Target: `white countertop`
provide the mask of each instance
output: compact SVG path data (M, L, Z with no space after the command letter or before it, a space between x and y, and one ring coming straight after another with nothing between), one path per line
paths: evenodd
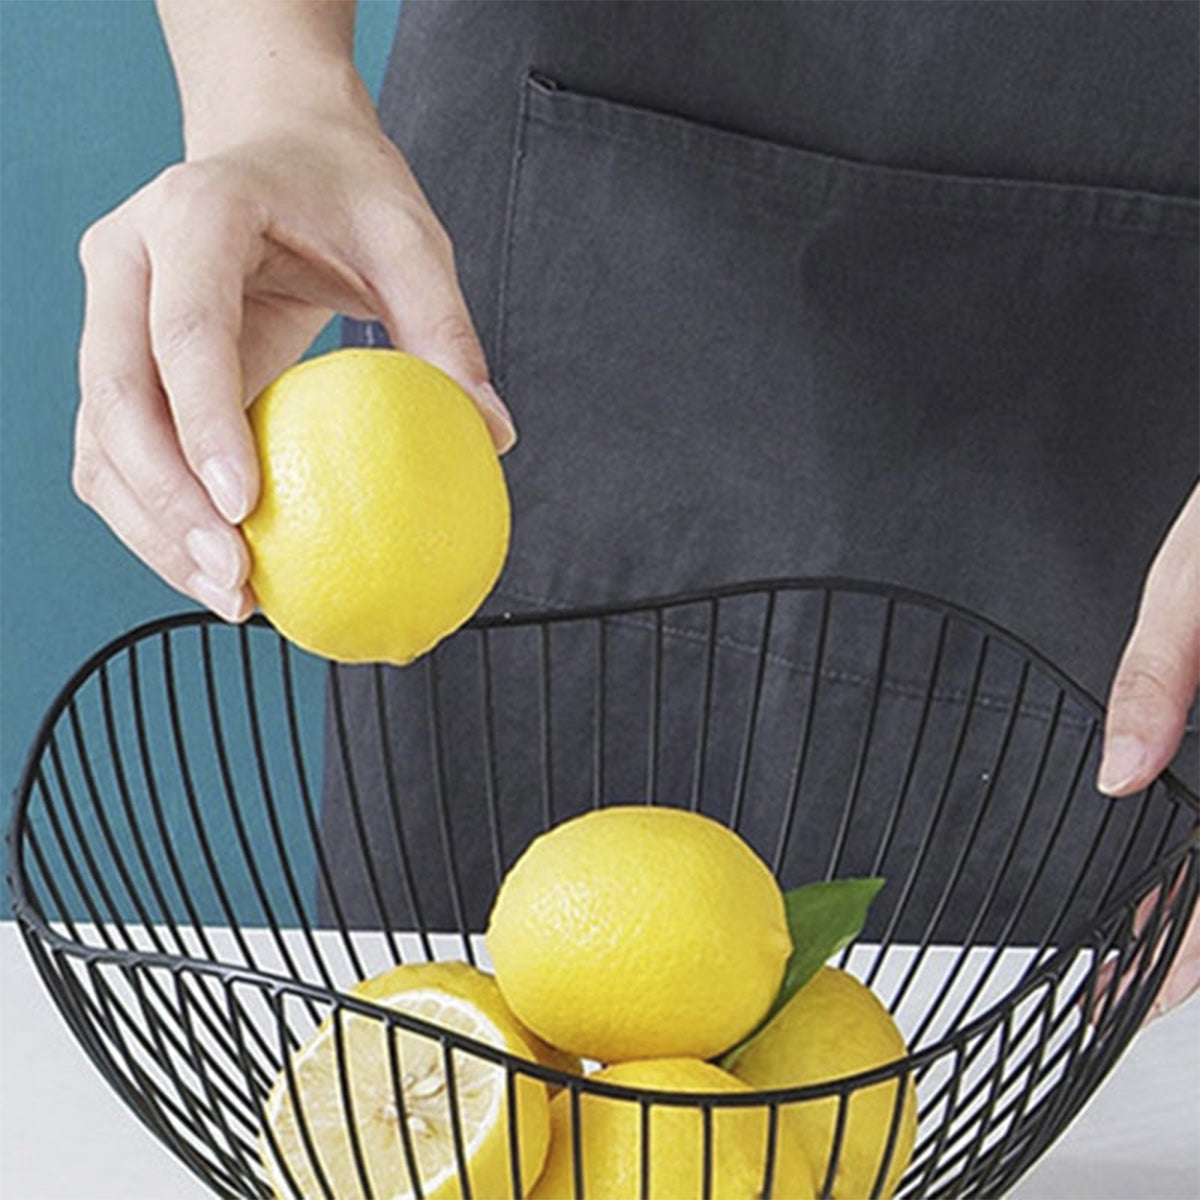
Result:
M134 1117L98 1074L74 1040L37 977L13 922L0 922L0 1199L5 1200L203 1200L211 1195ZM1142 1033L1076 1123L1011 1195L1013 1200L1196 1200L1200 1195L1200 1002L1193 1001Z

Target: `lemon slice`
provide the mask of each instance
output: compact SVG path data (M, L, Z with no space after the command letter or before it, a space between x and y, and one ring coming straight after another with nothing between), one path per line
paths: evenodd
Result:
M268 1096L266 1116L270 1134L261 1139L262 1160L276 1194L283 1197L402 1200L422 1194L429 1200L449 1200L463 1195L460 1167L467 1169L473 1196L507 1198L515 1195L509 1131L509 1091L505 1066L459 1050L446 1051L438 1038L388 1028L382 1020L347 1012L338 1020L329 1017L291 1059L292 1087L283 1071ZM471 1001L433 989L420 989L377 999L378 1003L524 1058L530 1053L511 1033L504 1033ZM548 1096L544 1084L528 1076L514 1076L521 1186L527 1190L543 1168L549 1138Z
M477 1006L505 1034L506 1044L525 1045L536 1063L568 1074L583 1075L583 1066L579 1058L551 1046L519 1022L504 1000L494 976L462 961L440 961L401 964L353 986L349 994L387 1006L397 995L424 988L430 988L459 997ZM558 1089L551 1083L547 1088L552 1096Z

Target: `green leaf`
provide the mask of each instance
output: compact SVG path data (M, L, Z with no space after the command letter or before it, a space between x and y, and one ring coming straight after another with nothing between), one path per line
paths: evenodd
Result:
M761 1022L750 1034L721 1057L717 1063L726 1070L797 992L813 977L823 964L857 937L864 926L871 902L884 885L885 879L878 877L842 879L812 884L793 889L784 894L787 921L793 942L793 951L787 963L777 996Z

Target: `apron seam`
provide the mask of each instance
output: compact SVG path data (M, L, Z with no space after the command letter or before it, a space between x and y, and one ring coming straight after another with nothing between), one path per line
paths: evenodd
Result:
M687 162L697 161L773 184L778 191L785 186L824 198L831 208L850 208L889 214L900 208L916 214L941 215L964 222L1017 224L1036 227L1051 226L1127 234L1131 236L1157 238L1190 244L1197 241L1197 230L1166 225L1158 228L1146 228L1104 219L1057 216L1053 214L1022 214L937 200L923 202L899 199L883 202L873 202L852 196L829 201L829 186L806 180L783 180L778 174L701 149L689 150L657 140L652 141L571 118L552 118L531 112L523 100L523 122L536 123L551 129L571 129L601 140L618 142L636 151L640 157L653 159L662 154ZM1006 182L982 179L965 181L981 187L991 184L1003 187L1048 186L1033 180ZM832 159L830 169L836 170L841 161ZM785 152L790 148L781 144L776 148ZM962 177L946 177L957 181ZM847 163L853 169L857 164Z
M874 685L875 676L835 667L822 667L818 673L821 678L860 687ZM880 685L880 691L905 699L920 700L926 696L927 686L918 682L884 680ZM544 609L562 611L571 607L562 603L508 589L496 588L492 596L534 604ZM766 651L763 658L769 663L811 678L814 671L812 664L775 651ZM760 645L726 634L715 638L716 646L746 654L761 654ZM929 694L935 702L962 705L971 695L966 688L934 688ZM981 708L1005 711L1012 709L1012 699L997 693L979 691L974 700ZM664 621L661 629L679 639L697 644L707 644L706 636L698 631ZM627 614L619 614L606 618L616 625L649 632L659 629L658 624ZM1044 721L1054 716L1054 706L1023 703L1018 707L1018 715ZM1057 720L1063 727L1080 730L1095 727L1098 718L1078 716L1060 712Z
M516 129L509 165L509 177L502 236L501 259L497 286L493 346L494 353L493 364L497 389L503 394L507 385L508 349L508 300L513 264L517 217L526 148L526 137L530 116L530 88L520 89Z

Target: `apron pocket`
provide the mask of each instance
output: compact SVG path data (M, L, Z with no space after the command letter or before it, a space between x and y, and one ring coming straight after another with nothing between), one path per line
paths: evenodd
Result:
M848 162L583 94L533 75L526 80L514 160L493 364L522 433L508 464L515 518L512 552L497 599L506 606L551 607L660 595L755 578L837 574L899 583L959 601L1015 629L1098 691L1124 633L1147 561L1195 475L1196 202L1106 188L958 177Z
M490 610L583 606L672 594L759 578L834 574L886 581L958 601L1022 635L1098 694L1107 684L1148 560L1195 474L1196 204L1103 188L953 177L846 162L578 93L533 76L525 82L514 158L492 367L522 435L505 462L514 504L513 547ZM594 739L595 647L566 630L497 633L488 682L497 707L492 752L483 750L479 641L467 634L406 670L339 669L326 764L326 826L348 920L407 927L416 912L435 928L482 928L501 871L542 826L596 802L688 802L725 818L736 805L740 830L770 858L794 756L797 709L818 671L824 701L785 883L801 883L828 868L844 790L860 790L839 873L867 872L897 803L892 746L911 736L928 682L929 633L898 625L883 668L878 606L867 597L836 610L817 666L812 596L773 609L768 636L761 597L725 606L712 664L703 653L709 608L677 608L662 626L639 616L615 622L604 653L612 706L602 747ZM935 798L954 753L956 789L988 788L987 821L975 831L943 936L987 897L1013 828L1025 830L1009 878L1029 877L1058 797L1021 824L1024 789L1036 775L1053 701L1024 691L1016 659L965 637L944 647L929 731L930 756L916 768L908 822ZM943 878L964 848L950 843L931 854L903 937L940 903ZM1054 752L1072 765L1095 739L1089 714L1066 711ZM724 723L712 727L698 784L695 709L709 670ZM881 758L847 774L874 693ZM1016 936L1039 937L1061 906L1049 893L1031 906ZM754 758L742 756L757 662L765 661ZM361 799L375 871L347 837ZM1011 713L1015 749L996 782L994 761ZM979 740L951 750L966 711L975 711ZM367 905L370 877L389 881L384 914ZM457 858L461 894L446 881L447 858ZM902 877L904 840L884 873ZM661 678L648 669L656 645L663 649ZM401 825L410 850L395 854Z

